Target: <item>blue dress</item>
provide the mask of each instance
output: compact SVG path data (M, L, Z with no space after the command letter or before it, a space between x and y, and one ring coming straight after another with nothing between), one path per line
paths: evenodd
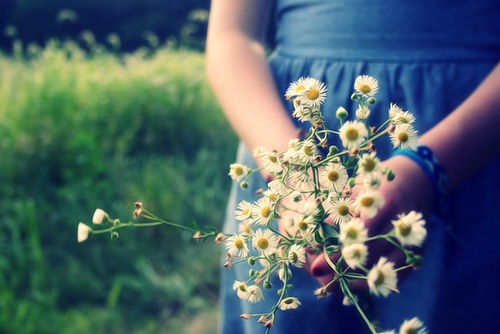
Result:
M302 76L315 77L328 85L328 96L323 109L329 128L338 129L335 111L339 105L353 112L353 105L350 99L355 78L363 73L378 78L380 88L369 122L377 125L386 119L388 105L393 102L416 115L418 133L424 133L442 119L468 96L494 67L500 59L500 3L496 0L467 1L463 0L399 1L394 0L372 1L350 0L279 0L276 5L277 46L269 61L279 92L285 92L289 84ZM399 285L400 293L368 301L368 316L386 329L398 329L403 320L418 316L431 333L500 333L500 290L496 273L500 266L500 180L500 158L496 158L461 185L448 199L448 215L443 218L431 217L427 222L428 234L422 267ZM305 273L297 269L293 274L293 294L303 302L298 309L279 312L271 333L366 333L366 328L355 309L341 305L341 298L333 295L328 298L317 300L313 293L318 284ZM254 319L242 320L239 314L265 312L275 302L276 290L265 290L265 301L252 305L239 299L231 288L234 280L243 281L248 277L249 266L238 265L222 271L221 292L221 334L263 333L265 328ZM254 177L248 190L243 190L235 183L231 193L225 225L225 233L236 233L239 224L234 218L234 211L241 200L255 201L255 190L265 187L264 181ZM242 144L236 161L255 167L251 155ZM390 155L390 143L377 144L378 155L383 159ZM288 102L284 101L291 114L292 109Z

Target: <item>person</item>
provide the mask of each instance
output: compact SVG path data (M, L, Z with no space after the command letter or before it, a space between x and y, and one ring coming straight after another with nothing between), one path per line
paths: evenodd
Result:
M286 0L213 0L210 12L206 54L207 74L211 85L232 127L241 139L236 161L255 168L261 163L253 158L252 151L258 147L280 150L286 148L290 138L296 138L302 125L291 117L292 105L283 98L288 85L301 77L313 77L327 84L328 95L322 109L329 128L339 129L335 111L339 105L351 111L353 103L350 98L355 77L367 74L378 79L380 88L370 119L378 125L387 118L387 107L391 102L415 114L420 144L430 149L444 171L448 186L435 190L436 180L429 176L415 160L403 155L391 155L390 144L377 145L377 154L396 175L395 181L382 184L381 191L385 198L385 206L375 217L365 221L372 232L389 224L395 213L415 210L425 213L428 232L421 269L413 271L398 287L401 293L365 301L368 314L383 328L398 329L403 320L416 316L423 322L430 333L500 333L500 324L498 320L500 291L495 273L500 266L500 205L497 193L500 188L500 24L500 7L496 0L472 1L436 0L432 1ZM336 294L317 300L312 291L332 278L323 256L310 256L308 271L293 272L293 293L303 302L299 308L279 313L272 329L273 333L362 333L365 328L356 310L342 305L342 297ZM263 325L252 320L242 320L239 314L261 312L274 302L271 298L255 304L240 300L232 290L234 280L245 281L249 267L234 266L222 272L220 333L264 333ZM238 230L233 211L241 200L254 201L256 189L266 187L266 174L251 180L249 189L243 190L235 183L230 194L224 231L231 234ZM269 22L276 23L276 45L269 55L264 42ZM445 213L432 210L446 191ZM394 250L374 248L369 252L386 255Z

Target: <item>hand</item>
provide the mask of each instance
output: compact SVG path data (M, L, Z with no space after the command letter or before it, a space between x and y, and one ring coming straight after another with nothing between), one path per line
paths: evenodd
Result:
M396 176L393 181L384 180L378 191L384 196L385 202L383 208L378 211L376 217L370 218L360 215L369 231L369 236L386 233L393 228L391 221L399 214L414 210L421 213L425 216L431 211L433 200L433 191L431 183L427 176L416 163L404 156L395 156L383 162L384 166L390 168ZM382 255L390 260L398 268L405 265L406 261L404 253L399 249L384 240L368 242L369 256L366 266L369 270ZM333 271L327 263L323 253L318 256L313 256L308 259L310 272L322 286L331 281L335 276ZM366 279L354 281L351 288L356 291L367 289ZM398 281L402 280L411 272L410 268L398 272ZM329 291L338 291L338 284L334 284L329 287ZM336 254L331 260L336 261L340 255ZM355 188L353 192L360 191Z

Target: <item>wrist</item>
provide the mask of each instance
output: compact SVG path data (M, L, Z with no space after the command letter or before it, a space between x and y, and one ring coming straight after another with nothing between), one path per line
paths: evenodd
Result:
M414 162L426 176L432 188L434 200L433 210L438 213L442 213L443 204L446 200L448 192L448 183L447 176L443 167L430 148L424 145L420 145L414 150L396 150L393 154L393 156L403 156Z

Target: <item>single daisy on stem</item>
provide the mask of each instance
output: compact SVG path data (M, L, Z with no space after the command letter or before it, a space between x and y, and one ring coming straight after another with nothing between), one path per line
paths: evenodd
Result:
M354 85L354 88L356 92L360 94L365 96L370 97L374 96L378 91L379 89L378 80L371 76L367 75L361 75L356 78Z
M345 148L349 149L357 147L364 142L368 135L368 131L365 125L358 121L347 121L339 130L339 135L343 145Z
M422 214L415 211L412 211L407 214L399 214L397 220L393 220L392 223L394 226L395 235L399 242L404 246L421 246L426 238L427 232L426 228L424 226L426 221L422 219Z
M236 257L246 258L248 255L248 248L247 243L244 236L239 234L234 234L230 237L226 239L228 240L225 241L228 252L231 256L238 256Z
M367 275L367 279L370 292L377 296L381 295L387 297L392 291L398 292L397 287L397 277L396 273L394 269L394 264L384 257L381 257L377 263L372 268Z
M416 150L418 143L418 137L417 130L410 124L405 123L397 125L392 133L390 133L390 137L393 144L394 148L399 148L403 149Z
M319 174L320 184L326 189L331 192L341 192L345 186L347 182L348 178L348 174L346 168L340 163L329 163L326 167L320 170Z
M278 243L278 239L276 235L270 230L266 229L259 229L252 235L252 242L253 248L257 250L261 254L265 256L269 256L275 253L277 249Z

